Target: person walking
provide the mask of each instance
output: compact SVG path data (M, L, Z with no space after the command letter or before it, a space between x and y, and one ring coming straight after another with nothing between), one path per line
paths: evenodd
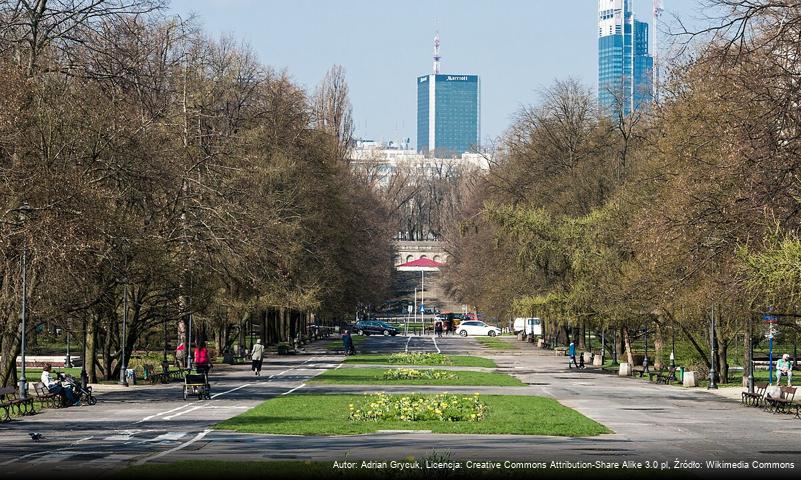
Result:
M351 355L356 353L350 332L349 330L344 330L342 337L343 344L344 350L345 355Z
M210 359L208 350L205 341L201 341L195 350L194 355L194 362L196 371L200 374L208 375L209 370L213 367Z
M568 365L570 369L574 365L578 368L576 369L581 368L578 364L576 360L576 348L575 343L571 341L568 350L569 361Z
M260 376L260 373L262 366L264 351L264 347L261 343L261 339L257 339L255 344L253 346L251 354L252 362L252 369L255 373L256 376Z
M781 380L782 376L787 376L787 386L791 386L793 364L789 359L789 354L784 353L780 360L776 363L777 375L777 385L779 385Z
M443 329L443 322L439 320L438 319L435 323L435 333L437 337L442 337Z

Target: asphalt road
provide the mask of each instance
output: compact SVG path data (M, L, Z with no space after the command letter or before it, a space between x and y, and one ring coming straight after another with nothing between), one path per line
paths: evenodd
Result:
M565 359L521 343L518 350L500 354L486 349L471 338L393 337L371 337L360 347L363 352L425 351L494 357L500 370L517 376L528 384L524 387L398 387L307 385L306 381L328 369L339 367L343 357L309 347L307 354L266 359L261 378L253 376L247 366L221 366L212 370L212 397L211 401L183 400L179 383L134 388L102 394L97 405L46 411L35 416L0 425L0 471L6 474L29 474L51 468L94 468L103 475L127 465L201 458L238 461L259 460L287 460L400 459L410 455L420 458L439 452L454 459L482 459L534 461L633 461L704 462L708 461L791 462L801 466L801 421L785 415L772 415L696 389L653 385L644 381L585 370L568 370ZM295 392L357 393L377 391L476 392L550 396L611 428L616 433L588 438L500 435L487 436L389 432L365 435L321 437L245 434L208 430L212 424L238 414L268 398ZM31 431L44 434L40 443L29 438Z

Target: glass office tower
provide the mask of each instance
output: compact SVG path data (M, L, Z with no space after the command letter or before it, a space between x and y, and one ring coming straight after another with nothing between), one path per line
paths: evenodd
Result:
M599 0L598 79L598 101L601 111L609 115L622 112L625 116L636 110L647 108L653 98L653 58L649 53L649 27L647 23L636 20L631 9L631 0Z
M417 152L443 157L458 156L479 146L480 132L480 86L479 77L475 75L461 75L431 74L418 77L417 144Z

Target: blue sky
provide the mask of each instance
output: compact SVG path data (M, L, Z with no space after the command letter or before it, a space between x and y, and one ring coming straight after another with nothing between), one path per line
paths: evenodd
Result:
M394 140L409 137L414 145L416 133L416 76L432 72L433 33L438 30L441 38L442 72L479 74L482 82L482 141L497 137L509 126L512 116L522 105L536 103L539 91L558 79L575 78L594 89L596 68L597 0L336 0L172 0L171 12L185 16L194 11L210 35L228 34L249 44L263 63L277 70L286 70L296 82L312 90L332 65L339 64L345 68L351 93L357 136L379 140ZM664 0L665 11L687 18L698 17L697 0ZM651 0L634 0L635 14L650 21Z

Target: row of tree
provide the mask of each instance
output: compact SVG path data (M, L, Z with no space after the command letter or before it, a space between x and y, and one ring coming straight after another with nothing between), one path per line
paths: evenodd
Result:
M16 383L15 359L21 348L20 309L26 281L27 329L46 321L85 336L90 375L114 378L119 374L121 349L129 354L139 339L166 324L185 342L189 314L200 331L224 331L249 319L270 324L271 340L284 340L312 321L350 318L360 305L379 303L388 289L392 256L391 229L383 202L349 169L345 154L352 131L346 85L341 67L332 69L315 92L308 94L287 77L260 64L249 49L229 39L211 40L192 21L163 16L161 2L148 0L79 0L68 2L1 0L0 5L0 200L3 209L0 230L0 386ZM125 336L119 326L124 315L128 320Z
M497 163L485 174L447 236L450 252L450 290L463 301L470 301L499 319L532 314L546 319L547 335L565 341L572 332L583 347L584 332L617 331L632 363L632 340L646 331L651 332L659 359L668 332L676 332L693 346L697 358L683 360L709 366L710 318L716 319L717 362L723 380L728 377L729 348L742 338L745 351L762 336L760 317L771 310L789 330L799 330L792 313L798 312L801 288L801 203L799 197L801 166L801 6L776 0L713 0L708 2L722 18L703 32L694 32L671 67L652 108L626 116L602 115L595 111L594 93L574 81L560 82L545 91L540 105L522 109L496 155Z

